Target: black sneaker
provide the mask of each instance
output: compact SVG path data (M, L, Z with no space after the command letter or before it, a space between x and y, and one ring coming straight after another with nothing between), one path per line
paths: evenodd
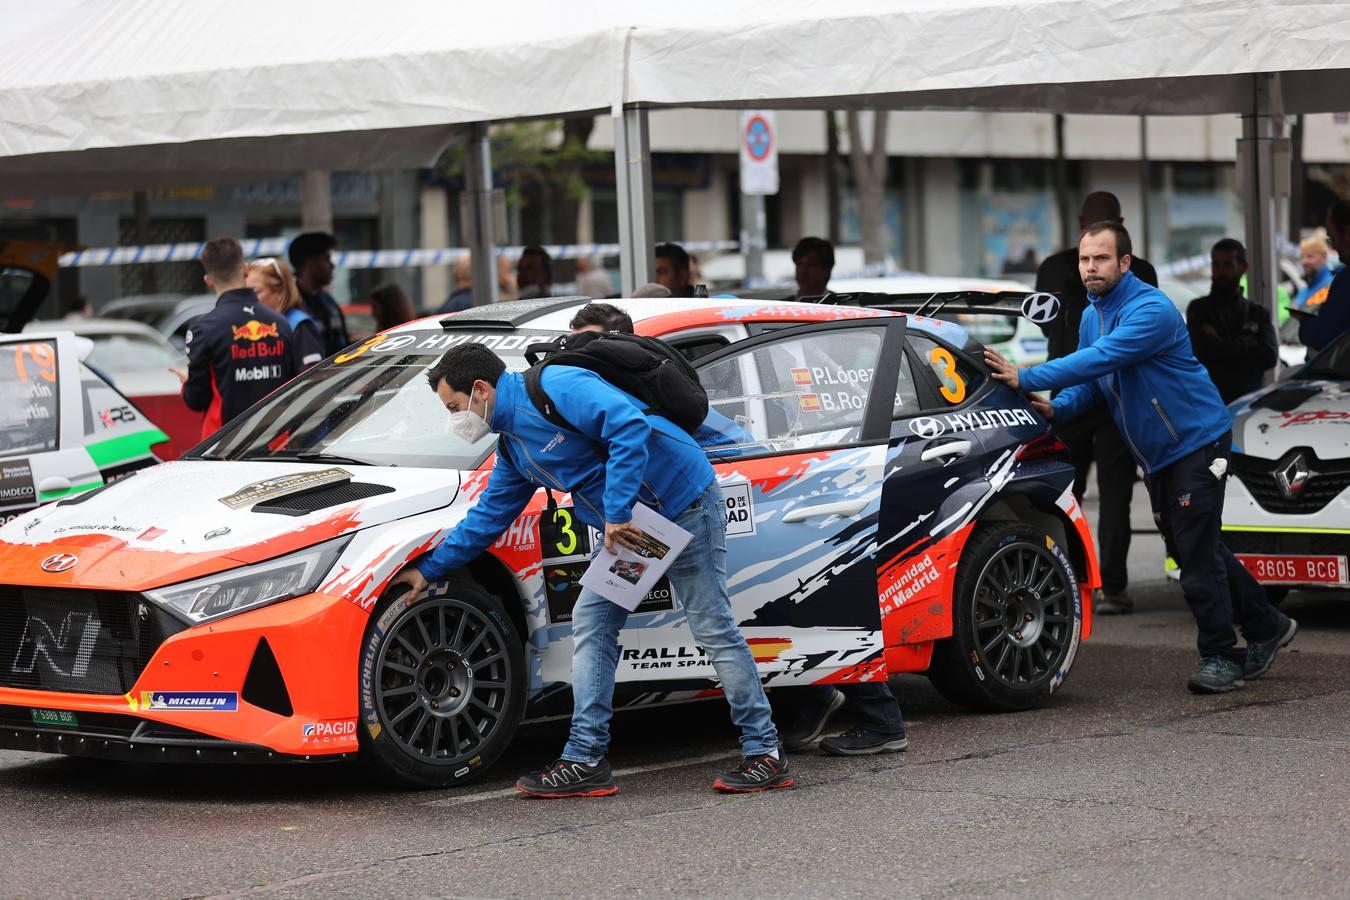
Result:
M827 738L820 743L820 749L829 754L844 756L856 756L905 751L908 746L907 735L904 731L888 734L859 727L855 727L839 735Z
M749 793L778 788L792 788L794 784L785 758L776 758L767 754L743 758L739 766L719 776L712 785L714 790L726 793Z
M1224 657L1203 657L1199 669L1188 677L1188 689L1194 693L1221 693L1245 687L1243 665L1237 662Z
M589 766L581 762L560 758L544 771L523 776L516 783L517 790L526 795L539 798L590 797L610 796L618 792L619 788L613 781L610 766L606 760L601 760L596 766Z
M830 718L845 702L844 694L836 689L832 691L832 695L826 706L813 710L805 711L795 719L793 725L786 729L781 744L786 751L796 751L804 749L820 737Z
M1296 634L1298 626L1296 621L1282 613L1278 613L1279 619L1279 627L1275 636L1267 640L1248 643L1244 671L1245 678L1254 679L1268 671L1278 650L1290 643Z
M1134 604L1127 592L1110 593L1103 591L1098 591L1094 596L1093 613L1099 615L1123 615L1132 614L1134 610Z

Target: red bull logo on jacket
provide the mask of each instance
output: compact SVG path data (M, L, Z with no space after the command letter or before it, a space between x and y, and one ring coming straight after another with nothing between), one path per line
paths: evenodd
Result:
M254 342L266 337L279 337L279 332L276 324L265 324L256 320L250 320L241 326L231 326L234 341L246 340Z

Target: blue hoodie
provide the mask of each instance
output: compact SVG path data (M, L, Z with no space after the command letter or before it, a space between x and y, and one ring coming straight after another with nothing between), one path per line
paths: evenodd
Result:
M498 379L490 426L499 436L497 458L486 488L461 523L417 568L431 581L475 558L513 522L540 485L572 496L578 519L602 531L606 522L630 522L634 503L640 501L672 520L690 506L716 478L706 455L689 434L663 417L643 415L641 402L587 370L564 366L547 366L540 383L560 414L581 433L551 425L528 398L522 373L506 372Z
M1020 389L1034 391L1064 388L1053 400L1056 419L1069 420L1104 400L1137 460L1150 475L1221 437L1231 429L1231 419L1204 367L1196 360L1183 316L1163 293L1127 271L1115 288L1103 296L1088 295L1090 306L1081 319L1079 350L1062 358L1020 370Z

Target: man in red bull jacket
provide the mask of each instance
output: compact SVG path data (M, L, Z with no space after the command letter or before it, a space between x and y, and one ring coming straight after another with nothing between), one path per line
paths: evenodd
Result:
M208 241L199 257L206 273L203 281L219 296L215 308L192 324L185 337L189 364L181 392L188 408L205 412L202 433L203 439L297 374L290 347L294 337L284 317L265 306L245 283L246 268L242 249L237 240L226 238Z

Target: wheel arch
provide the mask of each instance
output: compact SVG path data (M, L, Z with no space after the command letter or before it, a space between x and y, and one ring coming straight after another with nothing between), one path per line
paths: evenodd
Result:
M1078 578L1080 591L1084 594L1083 638L1088 639L1091 629L1091 605L1088 599L1094 589L1100 586L1100 574L1094 549L1090 543L1090 534L1085 527L1079 528L1066 512L1053 502L1029 492L1006 492L980 514L979 521L1018 521L1044 529L1049 536L1065 549Z
M525 598L511 572L502 561L490 553L483 553L470 562L465 568L471 578L487 591L500 599L520 637L522 644L528 646L530 634L527 617Z

